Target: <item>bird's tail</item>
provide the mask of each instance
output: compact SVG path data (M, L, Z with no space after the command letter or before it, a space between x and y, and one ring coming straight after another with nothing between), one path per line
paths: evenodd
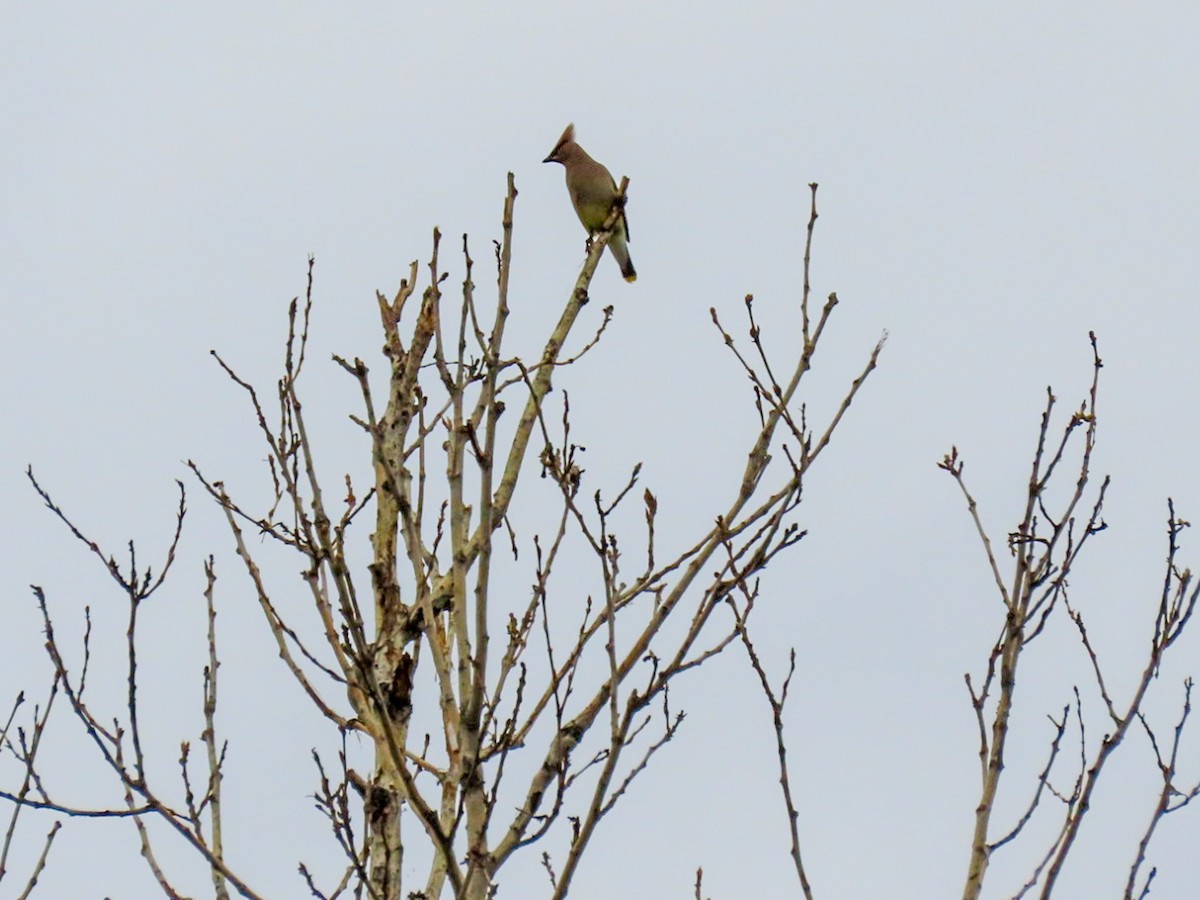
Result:
M619 233L614 233L609 241L608 246L619 266L623 277L628 282L634 282L638 276L631 261L624 237Z

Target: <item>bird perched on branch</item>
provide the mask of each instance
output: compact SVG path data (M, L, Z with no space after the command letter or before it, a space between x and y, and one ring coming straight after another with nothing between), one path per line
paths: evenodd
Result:
M618 196L618 188L608 168L593 159L574 141L574 124L569 124L553 149L543 162L557 162L564 165L567 188L576 213L590 236L601 230ZM608 246L617 262L626 281L636 281L636 272L630 259L627 246L629 226L623 209L616 222L608 242Z

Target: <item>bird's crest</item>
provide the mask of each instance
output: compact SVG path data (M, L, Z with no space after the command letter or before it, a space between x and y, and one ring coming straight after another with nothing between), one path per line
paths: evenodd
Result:
M553 158L563 146L568 143L574 142L575 136L575 132L573 123L569 123L554 147L550 155Z

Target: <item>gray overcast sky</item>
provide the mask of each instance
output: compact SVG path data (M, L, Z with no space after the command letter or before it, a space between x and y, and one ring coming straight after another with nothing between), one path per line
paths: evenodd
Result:
M801 673L788 717L805 850L820 898L951 896L961 887L977 790L976 734L961 675L980 668L1001 616L957 489L934 465L956 443L988 525L1002 536L1016 521L1045 386L1053 383L1065 409L1079 404L1089 379L1088 329L1097 331L1104 360L1098 473L1114 475L1104 534L1073 585L1121 686L1129 684L1160 583L1167 495L1185 518L1200 518L1195 462L1200 204L1200 7L1192 3L656 3L6 4L0 11L0 289L3 293L0 503L7 519L1 550L0 698L41 693L47 672L29 583L44 584L69 636L89 603L100 627L123 631L121 600L26 485L27 463L84 528L115 551L134 536L145 559L157 558L168 537L176 477L188 483L192 511L175 586L148 615L147 701L160 704L162 777L171 779L178 739L199 734L200 559L217 554L232 784L274 809L230 823L238 861L268 896L303 896L297 859L325 860L307 753L324 733L280 668L219 516L195 491L182 460L253 492L264 478L251 418L207 353L213 347L263 387L276 375L288 298L303 290L306 254L317 255L317 299L308 401L322 421L330 473L367 468L346 412L358 410L353 386L328 359L332 351L379 365L374 289L392 291L439 225L453 285L462 277L454 249L468 232L484 286L508 170L517 176L513 346L532 353L578 270L582 240L557 168L539 164L569 120L590 153L631 179L629 215L638 282L628 287L606 259L594 281L592 315L611 302L617 314L606 340L569 385L594 487L615 487L635 460L681 536L712 517L735 484L749 439L748 388L709 322L710 305L741 332L742 296L752 293L782 356L797 301L809 181L821 183L813 288L842 298L817 367L811 412L826 416L882 331L891 333L882 362L811 481L800 520L811 533L768 581L756 625L777 673L795 644ZM740 658L730 655L674 695L690 714L684 733L602 831L573 897L684 897L700 864L713 899L794 896L766 708ZM1064 884L1064 896L1113 896L1152 803L1152 759L1143 739L1128 746ZM131 829L72 822L52 860L42 896L153 896ZM1018 812L1048 734L1044 714L1060 710L1087 661L1064 630L1049 641L1019 698L1023 737L1004 814ZM1161 865L1154 896L1183 897L1195 890L1197 819L1169 818L1151 860ZM63 717L49 758L65 789L100 803L113 796L79 758L84 737ZM1162 722L1174 714L1184 672L1200 672L1195 636L1157 685ZM992 897L1014 893L1034 851L1018 846L998 858ZM540 896L545 878L534 860L505 874L503 897ZM1191 740L1184 778L1200 776L1200 739ZM1200 561L1200 540L1186 536L1185 560Z

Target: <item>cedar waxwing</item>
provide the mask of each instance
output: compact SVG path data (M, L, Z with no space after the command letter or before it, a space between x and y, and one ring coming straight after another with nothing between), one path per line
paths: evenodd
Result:
M590 157L574 140L574 125L569 124L553 149L543 162L557 162L564 165L568 191L578 217L591 236L602 228L611 211L618 194L617 186L608 169ZM628 228L625 214L622 210L607 244L618 264L626 281L636 281L636 273L627 250Z

